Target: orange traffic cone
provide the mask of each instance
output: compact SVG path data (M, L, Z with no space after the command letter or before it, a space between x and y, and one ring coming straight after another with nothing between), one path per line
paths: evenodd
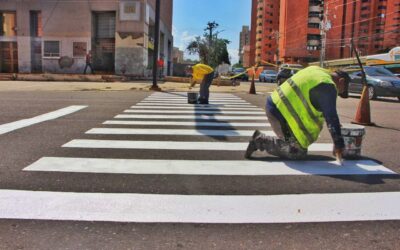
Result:
M364 86L359 104L357 110L356 116L354 121L352 121L353 124L357 124L367 126L375 126L375 124L371 122L371 116L369 99L368 88L367 86Z

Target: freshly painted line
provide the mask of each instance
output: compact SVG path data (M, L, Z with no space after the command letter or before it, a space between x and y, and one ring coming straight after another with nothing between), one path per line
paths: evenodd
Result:
M196 110L192 111L172 110L125 110L124 113L155 113L174 114L194 114L198 115L203 114L203 115L222 114L231 114L256 115L265 115L265 112L261 111L219 111L221 110L213 111L200 111Z
M162 100L144 100L139 103L153 103L151 102L160 103L187 103L187 100L178 101ZM250 104L249 102L243 101L215 101L210 100L210 103L213 104L213 103L218 104Z
M267 121L267 118L264 116L235 116L213 115L144 115L123 114L115 116L116 119L190 119L195 120L193 119L204 120L260 120Z
M121 128L93 128L86 132L86 134L91 134L114 135L169 135L173 136L175 135L179 136L183 135L190 136L205 136L228 137L250 137L254 134L254 130L210 130L204 129L200 130L190 129L143 129ZM275 133L272 131L263 131L264 134L268 136L275 136Z
M187 102L187 98L146 98L145 101L182 101ZM242 99L238 98L210 98L209 100L210 102L217 101L224 101L241 102L246 102Z
M198 141L194 142L174 141L137 141L115 140L98 140L80 139L76 139L67 143L62 147L73 148L91 148L114 149L148 149L171 150L199 150L222 151L244 151L247 149L248 143L234 142L204 142ZM308 151L313 152L331 152L334 144L315 143L309 147Z
M325 161L298 161L278 162L256 161L209 161L187 160L160 160L114 159L80 158L44 157L24 169L24 171L68 172L87 173L128 174L167 175L210 175L233 176L269 176L292 175L396 175L398 174L373 161L368 160L362 161L345 161L343 166L339 166L335 161L331 162Z
M181 97L187 97L187 92L182 92L178 93L155 93L149 96L164 96ZM215 93L210 93L210 97L237 97L236 95L223 93L217 93L213 92ZM197 91L192 91L195 92Z
M96 221L150 223L225 223L229 224L238 223L305 223L320 222L373 221L400 220L400 192L358 193L315 194L241 196L215 195L174 195L107 193L81 193L11 190L0 190L0 219L7 219L48 220L67 221Z
M153 103L139 103L135 105L140 106L155 106L162 105L168 107L178 106L183 107L193 107L197 108L204 107L208 107L219 108L228 107L247 108L258 108L257 106L248 104L217 104L199 105L200 104L195 105L186 103L157 103L151 102Z
M63 116L76 112L80 110L89 107L87 106L71 106L64 108L51 112L34 117L13 122L1 125L0 126L0 135L19 129L47 121L56 119Z
M220 127L270 127L270 123L248 123L242 122L244 123L228 122L230 123L222 122L182 122L154 121L121 121L114 120L110 121L107 121L102 124L109 125L136 125L157 126L199 126Z
M159 110L163 109L170 110L212 110L216 111L231 110L239 110L258 111L264 111L265 114L265 112L263 109L259 108L252 108L230 107L194 107L188 106L186 107L166 106L162 105L164 106L133 106L129 108L132 109L148 109Z

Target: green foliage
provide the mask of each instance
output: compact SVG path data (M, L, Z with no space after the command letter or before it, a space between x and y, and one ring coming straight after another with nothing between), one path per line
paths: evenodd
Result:
M206 33L202 37L198 36L187 46L187 51L191 54L195 54L199 55L200 61L214 68L223 63L224 62L230 64L229 54L228 51L227 46L230 42L229 40L225 39L218 38L218 33L217 33L211 37Z

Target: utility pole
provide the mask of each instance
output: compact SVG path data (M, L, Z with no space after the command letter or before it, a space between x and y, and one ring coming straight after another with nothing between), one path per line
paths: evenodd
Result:
M279 46L280 32L278 31L274 31L274 34L273 34L275 37L277 47L276 52L276 67L278 71L279 69L279 61L280 53Z
M328 1L326 4L326 8L324 14L323 20L322 20L320 25L321 35L321 42L320 61L320 67L324 67L324 64L326 56L326 45L327 33L331 28L331 23L329 19L328 20L329 12L329 8Z
M157 84L158 67L157 66L158 56L159 48L159 44L160 24L160 0L156 0L156 6L155 25L155 32L153 56L153 84L150 90L159 91L161 91L161 89Z
M205 30L206 31L210 32L209 33L209 42L210 46L212 45L213 31L215 29L220 25L214 21L212 22L208 22L207 27Z

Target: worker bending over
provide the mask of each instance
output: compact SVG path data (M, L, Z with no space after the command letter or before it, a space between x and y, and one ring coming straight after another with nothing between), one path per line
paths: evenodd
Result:
M267 136L258 131L255 132L250 142L246 151L245 157L250 158L253 152L258 150L262 151L266 151L272 155L289 159L303 159L307 154L307 148L318 139L320 133L325 119L334 143L334 155L341 161L344 147L344 142L341 132L341 127L336 107L336 100L338 95L343 98L348 98L348 86L350 79L347 73L343 71L338 71L331 73L327 70L316 66L312 66L298 72L279 87L267 98L266 109L266 114L271 126L277 137Z
M197 83L201 83L200 86L200 93L198 102L201 104L208 104L209 102L209 89L211 85L214 78L214 72L213 68L205 64L197 64L193 66L189 66L187 69L187 73L192 75L191 84L190 88L191 87L192 87Z

